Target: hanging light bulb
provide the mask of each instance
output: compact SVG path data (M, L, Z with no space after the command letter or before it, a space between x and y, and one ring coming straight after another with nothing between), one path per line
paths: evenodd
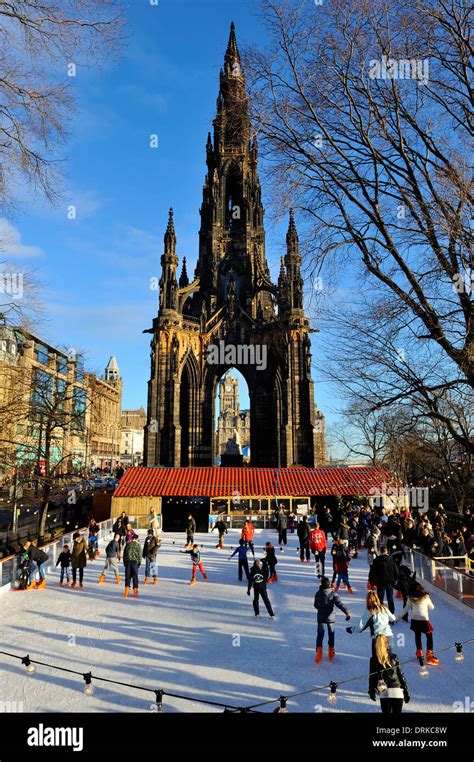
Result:
M164 711L162 702L163 694L163 690L156 690L155 693L156 698L156 702L150 706L151 711L155 712L156 713L163 713Z
M89 671L89 673L85 673L83 676L85 683L84 689L83 689L85 694L88 695L92 695L94 692L94 687L92 684L92 675Z
M425 678L429 677L429 671L425 663L423 656L420 656L419 659L420 668L419 673L420 677Z
M287 702L287 697L283 696L279 696L280 706L275 709L273 713L288 713Z
M380 693L384 693L388 690L387 685L383 677L380 677L377 684L377 691Z
M462 652L462 643L455 643L456 648L455 661L458 663L462 663L460 662L464 661L464 656Z
M21 661L26 667L26 669L27 673L32 674L36 672L36 667L31 661L29 655L28 655L24 657L23 657Z
M337 692L337 685L335 682L331 682L330 685L330 692L327 699L329 703L336 703L337 701L336 690Z

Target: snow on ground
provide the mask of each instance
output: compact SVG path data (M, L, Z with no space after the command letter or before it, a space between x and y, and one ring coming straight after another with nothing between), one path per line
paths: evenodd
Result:
M1 597L0 649L49 663L139 685L217 701L238 707L368 673L370 642L368 633L348 635L343 614L338 612L336 630L336 658L332 664L325 658L319 666L314 665L316 614L312 603L317 585L314 564L299 563L296 535L289 535L289 545L278 556L279 583L268 586L277 617L273 622L262 609L260 619L255 619L245 583L237 580L237 558L228 561L230 547L238 544L239 532L231 530L226 537L226 550L215 549L215 535L197 535L197 541L203 544L203 563L209 579L189 588L191 558L177 551L183 546L184 534L165 534L159 554L159 585L141 586L139 598L123 599L123 588L109 577L106 585L97 585L104 555L87 566L83 590L58 586L59 569L50 572L46 590L4 593ZM93 696L83 694L83 678L40 666L31 677L20 662L0 655L2 701L22 702L24 712L90 711L99 712L149 711L155 696L128 688L96 682ZM441 655L440 667L429 667L429 678L421 679L417 662L405 666L405 673L413 696L406 710L413 712L453 711L453 703L473 694L474 643L464 647L465 661L456 665L453 650ZM327 704L327 688L289 702L290 711L315 712L380 711L367 695L367 676L338 688L336 705ZM435 651L473 636L473 612L434 594L435 609L433 616ZM349 567L354 596L342 591L340 596L356 618L362 613L366 592L367 568L365 551ZM395 624L396 651L401 661L414 657L414 637L407 623ZM164 711L223 711L212 707L165 697ZM276 541L275 531L256 532L257 558L266 539ZM262 709L270 712L276 704Z

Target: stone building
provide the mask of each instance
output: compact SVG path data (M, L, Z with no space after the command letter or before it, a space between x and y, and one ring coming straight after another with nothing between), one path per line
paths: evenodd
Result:
M99 380L94 374L85 372L81 357L71 350L66 352L27 331L2 324L0 328L0 464L1 478L8 478L15 468L26 476L36 473L42 475L81 472L92 465L98 465L107 453L110 459L107 443L116 442L115 459L119 455L120 434L121 380L116 374Z
M123 410L121 416L121 438L120 459L123 465L127 466L140 464L143 459L144 429L146 422L146 412L142 406L138 409L134 410Z
M243 71L233 23L222 69L220 73L217 113L206 146L207 171L203 189L198 261L191 283L188 276L185 257L178 277L177 240L172 209L164 238L158 314L147 332L151 334L151 372L148 387L147 422L145 431L144 460L147 466L204 466L214 464L217 453L215 397L220 378L233 366L243 375L249 388L251 465L256 466L314 466L318 456L319 424L315 417L314 394L311 366L310 324L303 307L303 284L298 236L294 216L290 209L286 247L277 284L272 282L265 254L264 212L258 169L258 145L251 125Z
M232 438L235 430L239 436L239 439L242 450L246 447L250 445L250 410L240 410L238 379L229 370L219 384L219 411L216 435L217 451L217 455L221 455L225 452L228 439Z

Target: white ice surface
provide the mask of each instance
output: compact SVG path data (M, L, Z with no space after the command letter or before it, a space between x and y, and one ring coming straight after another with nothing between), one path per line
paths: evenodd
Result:
M336 629L336 659L329 664L325 642L323 663L314 665L316 614L312 604L317 583L313 564L299 563L296 535L289 534L289 543L282 553L277 549L279 582L268 587L277 617L272 622L262 606L261 618L255 619L245 583L237 580L237 557L228 562L229 548L238 544L239 532L231 530L226 537L226 550L215 550L216 535L199 535L196 540L203 545L202 560L209 579L189 588L190 556L178 552L184 541L183 534L165 534L158 557L159 585L141 586L139 598L123 599L123 585L117 586L110 575L105 586L96 584L103 565L103 555L86 567L83 590L58 586L58 568L49 574L46 590L6 593L0 597L0 649L68 668L134 684L239 706L243 706L369 673L370 637L367 633L347 635L345 617L338 611ZM18 661L0 655L2 702L22 702L22 711L37 712L79 711L98 712L150 711L154 695L119 686L96 682L93 696L83 694L83 678L40 666L32 677ZM421 679L417 662L404 666L413 699L405 710L411 712L453 711L453 702L474 698L474 644L464 647L465 662L455 663L453 650L440 655L440 666L430 667L428 679ZM367 696L367 676L339 687L336 705L327 705L327 688L290 701L289 711L381 711ZM433 593L435 609L432 613L435 651L473 636L474 613ZM365 551L349 567L354 596L340 590L340 595L353 614L353 623L362 612L366 593L367 568ZM401 661L414 657L414 637L407 623L395 624L396 651ZM223 711L212 707L166 697L164 711ZM262 531L256 533L257 558L266 539L276 542L275 531ZM397 612L401 611L401 602L396 600ZM144 566L140 567L140 581L144 575ZM272 711L275 704L262 709Z

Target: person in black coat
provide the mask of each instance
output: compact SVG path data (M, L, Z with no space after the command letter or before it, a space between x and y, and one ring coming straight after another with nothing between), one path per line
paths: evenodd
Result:
M399 567L405 557L405 555L402 543L396 536L392 534L387 541L387 545L388 551L390 555Z
M196 532L196 523L192 515L193 514L188 514L185 525L185 529L187 538L186 544L186 548L192 548L194 541L194 536Z
M452 544L451 544L453 556L466 556L466 549L463 536L460 529L455 529L452 533ZM454 566L458 567L463 564L463 560L458 558L459 559L454 560Z
M306 561L310 563L310 527L307 520L307 516L304 515L301 522L299 522L297 529L297 534L299 539L300 547L300 561L304 562L306 555Z
M404 703L410 702L410 695L407 683L401 666L397 656L390 649L386 635L379 635L375 638L374 647L374 654L370 660L369 688L368 692L372 701L376 701L378 692L381 709L383 714L401 714Z
M217 527L219 538L218 545L217 543L216 548L220 549L224 548L224 536L228 531L227 526L223 519L223 517L219 517L217 521L213 525L211 531L212 533Z
M273 619L275 615L270 602L267 591L268 571L268 566L257 559L253 564L249 577L247 595L250 595L253 587L254 594L253 605L255 616L258 617L260 613L259 606L259 598L261 597L264 603L270 617Z
M393 615L395 610L393 595L393 589L397 581L399 574L398 567L394 560L389 556L387 547L383 547L380 555L375 558L370 568L369 575L369 582L372 586L376 586L379 599L382 604L386 593L387 596L387 605Z
M49 561L49 557L45 552L38 548L29 541L24 544L24 550L28 555L29 560L31 563L31 569L27 589L35 589L33 588L41 589L46 587L45 569ZM35 574L34 563L36 563L39 574L39 581L36 585L34 579Z
M280 544L287 544L287 535L288 519L287 515L282 507L280 507L277 517L278 543Z
M335 620L335 607L339 608L346 616L346 621L350 621L350 612L344 605L335 591L331 589L328 577L323 577L321 581L321 585L315 596L314 603L314 607L317 611L317 634L315 663L319 664L323 657L323 651L322 649L326 625L328 632L328 657L331 662L335 658L335 634L334 630Z

